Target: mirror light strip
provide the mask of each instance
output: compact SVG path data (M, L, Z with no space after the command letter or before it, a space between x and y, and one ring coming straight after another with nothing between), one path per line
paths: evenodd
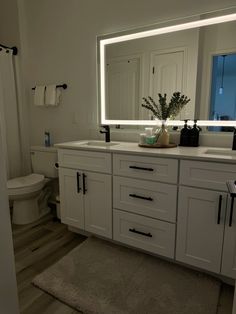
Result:
M103 124L118 125L134 125L153 126L159 126L162 124L162 120L104 120L107 122ZM197 125L200 126L231 126L236 127L236 121L232 121L228 120L229 121L209 120L197 120ZM182 126L184 125L184 121L178 120L168 120L167 122L166 120L166 125L171 126ZM189 122L188 120L188 125L193 125L195 121L191 120Z
M231 14L199 20L165 27L124 35L100 40L100 95L101 117L101 124L122 125L158 125L156 120L110 120L106 119L105 104L106 103L105 90L105 46L109 44L121 42L136 39L142 38L148 36L153 36L183 30L212 25L236 20L236 13ZM236 126L236 121L225 121L199 120L197 125L206 126ZM184 125L183 121L176 120L167 121L167 125Z

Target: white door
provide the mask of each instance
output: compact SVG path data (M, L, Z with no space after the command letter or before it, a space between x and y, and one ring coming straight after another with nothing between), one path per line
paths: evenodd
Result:
M102 174L89 172L84 172L85 178L84 176L85 191L84 198L85 220L85 230L108 238L112 238L112 201L111 197L112 193L111 185L112 187L111 175Z
M140 98L140 62L139 58L128 58L126 59L122 58L122 60L114 61L107 63L107 107L106 111L108 116L106 117L109 119L127 120L138 119L139 108Z
M154 54L152 58L153 62L152 67L152 94L155 99L158 93L166 93L167 95L171 95L177 91L183 92L183 85L184 63L184 51L178 51L176 52L162 53L158 53Z
M236 279L236 204L234 204L233 210L232 223L230 224L231 202L231 198L228 198L227 215L226 214L225 231L224 240L223 251L222 264L221 273L226 276ZM235 202L233 203L236 203L236 199Z
M76 228L84 229L84 206L83 202L82 179L82 172L78 170L71 169L65 168L59 168L59 183L60 187L61 217L62 222L71 226L78 227Z
M151 89L150 93L154 100L158 101L158 93L164 94L165 92L167 95L168 102L173 93L178 91L183 93L184 85L184 74L185 76L184 67L184 51L176 51L178 52L160 53L157 52L152 55L151 76ZM181 117L179 116L175 119L180 119Z
M214 191L184 187L180 187L179 192L177 235L176 260L207 270L218 273L220 272L224 229L226 202L227 194ZM223 201L219 201L221 197Z

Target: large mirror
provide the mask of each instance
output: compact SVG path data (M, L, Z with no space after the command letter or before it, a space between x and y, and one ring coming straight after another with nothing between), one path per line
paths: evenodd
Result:
M153 29L149 32L145 30L141 32L133 31L123 35L117 34L104 38L99 38L99 56L101 123L138 125L153 124L153 113L141 106L144 97L151 96L157 104L159 98L158 94L167 94L167 104L174 92L180 92L191 99L170 124L177 125L185 119L205 120L205 125L213 125L210 130L222 130L222 123L226 126L224 130L230 130L229 126L235 125L236 113L236 14L228 14L209 18L201 17L195 21L162 28Z

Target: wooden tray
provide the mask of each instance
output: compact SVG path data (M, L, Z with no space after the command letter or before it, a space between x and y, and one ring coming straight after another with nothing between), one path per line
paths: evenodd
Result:
M173 143L169 143L168 145L164 145L157 143L155 144L139 144L138 143L139 147L152 148L172 148L177 147L177 145Z

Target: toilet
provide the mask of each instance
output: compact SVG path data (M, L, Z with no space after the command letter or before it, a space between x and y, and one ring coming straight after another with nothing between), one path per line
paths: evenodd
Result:
M51 180L58 177L58 171L55 166L57 162L57 151L54 147L34 146L30 149L32 168L33 173L26 176L15 178L8 180L7 184L9 200L13 202L13 216L12 220L13 224L19 225L32 223L48 213L50 209L48 208L47 203L48 199L51 194L51 188L47 185Z

